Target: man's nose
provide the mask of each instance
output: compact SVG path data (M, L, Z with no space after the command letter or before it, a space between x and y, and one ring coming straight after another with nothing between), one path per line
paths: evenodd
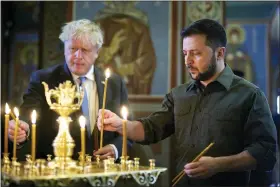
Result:
M186 54L188 55L185 55L185 65L189 65L193 63L193 60L190 54Z
M78 49L75 53L76 58L82 58L82 50L80 49Z

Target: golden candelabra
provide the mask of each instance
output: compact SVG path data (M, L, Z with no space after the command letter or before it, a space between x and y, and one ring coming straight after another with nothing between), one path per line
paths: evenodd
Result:
M46 99L51 109L55 111L60 115L58 119L59 127L58 133L53 142L54 154L54 158L52 159L52 155L47 155L47 160L39 159L34 160L33 156L29 155L26 155L26 162L18 162L16 158L13 158L11 162L7 152L4 153L2 163L1 181L3 186L9 186L10 183L14 183L19 185L27 183L31 183L36 186L67 186L74 182L86 182L92 186L115 186L119 178L127 179L132 178L140 185L148 186L156 183L159 175L168 169L165 168L155 167L155 160L150 158L150 166L141 166L140 163L139 158L134 158L133 160L129 160L129 156L122 156L120 163L115 163L115 159L109 157L101 162L99 154L96 156L96 160L92 162L92 156L80 154L79 160L72 160L73 150L75 143L69 132L69 123L73 120L68 116L73 112L79 110L83 100L84 92L82 88L78 88L69 81L66 81L57 88L49 90L48 85L43 82Z

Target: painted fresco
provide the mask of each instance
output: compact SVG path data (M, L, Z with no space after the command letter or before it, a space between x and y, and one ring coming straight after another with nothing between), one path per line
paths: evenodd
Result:
M169 16L170 12L169 10L170 2L109 2L75 2L75 9L74 18L75 20L84 18L96 21L101 27L104 33L104 44L97 60L96 65L102 68L110 67L116 73L122 76L128 89L129 95L164 95L168 90L168 81L169 77L168 73L169 55Z
M244 46L245 36L245 31L243 27L241 25L237 24L230 24L232 25L228 25L226 29L228 42L227 46L226 59L225 59L228 64L232 69L236 75L240 76L251 82L254 82L254 77L253 79L254 74L253 72L252 61L250 57L247 53L247 49L244 49L243 44Z
M105 2L105 7L98 12L95 17L95 21L100 25L104 33L104 43L99 54L96 65L104 69L108 67L115 72L123 77L130 94L150 94L152 81L156 65L156 58L155 51L151 37L148 22L148 18L146 14L135 6L136 2Z

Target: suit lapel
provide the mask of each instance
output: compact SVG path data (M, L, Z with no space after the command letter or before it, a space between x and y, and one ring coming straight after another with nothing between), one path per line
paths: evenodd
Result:
M70 80L72 84L76 84L75 83L72 76L70 71L66 63L65 62L62 70L61 72L60 70L60 75L58 79L58 82L61 83L65 82L66 80Z

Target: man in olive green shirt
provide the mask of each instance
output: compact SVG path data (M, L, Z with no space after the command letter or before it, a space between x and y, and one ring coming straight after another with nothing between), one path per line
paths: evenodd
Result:
M161 110L153 113L147 117L127 122L127 134L129 138L140 143L147 144L155 143L175 133L175 152L176 174L184 169L186 175L176 186L215 186L220 185L227 186L231 185L238 186L244 186L248 184L250 170L272 170L276 160L276 128L264 93L256 86L240 77L234 75L231 69L224 61L227 40L224 28L217 22L207 19L203 19L195 22L182 31L183 43L183 51L185 59L185 63L193 81L179 86L173 89L165 96ZM122 120L115 114L106 109L104 124L104 130L122 132ZM216 142L208 153L196 162L190 163L210 142ZM101 124L99 118L98 127Z

